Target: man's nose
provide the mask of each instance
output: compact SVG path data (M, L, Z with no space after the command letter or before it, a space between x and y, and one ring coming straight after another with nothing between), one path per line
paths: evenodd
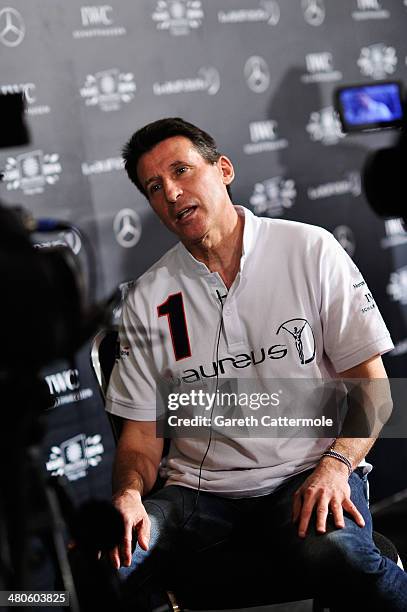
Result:
M165 194L166 198L169 203L175 203L180 195L182 194L182 190L180 186L176 181L170 180L165 182L164 187Z

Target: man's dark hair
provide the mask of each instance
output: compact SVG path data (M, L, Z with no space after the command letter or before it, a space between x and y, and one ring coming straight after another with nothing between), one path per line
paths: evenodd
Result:
M153 149L156 145L162 141L175 136L183 136L189 139L195 148L208 163L213 164L218 160L221 154L218 152L215 140L207 133L196 126L178 117L171 117L158 120L145 126L133 134L123 148L122 153L125 164L124 165L126 171L129 178L144 195L147 195L137 176L137 165L141 156Z

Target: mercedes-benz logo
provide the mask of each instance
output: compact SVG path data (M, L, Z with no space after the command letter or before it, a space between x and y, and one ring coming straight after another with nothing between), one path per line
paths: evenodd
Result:
M135 246L139 242L142 231L142 227L140 218L136 211L132 209L123 209L117 213L114 219L113 227L117 242L124 248L130 248Z
M323 22L325 18L325 8L323 0L302 0L302 4L304 15L304 17L308 24L315 26L320 26Z
M270 75L267 63L261 56L252 56L247 61L244 68L244 74L248 85L251 90L257 93L263 92L269 87L270 81Z
M0 11L0 40L5 46L12 47L18 46L23 40L25 33L25 25L19 12L11 7L6 7Z
M340 225L333 230L333 234L342 247L348 254L351 258L353 256L356 248L355 239L353 231L349 227L344 225Z

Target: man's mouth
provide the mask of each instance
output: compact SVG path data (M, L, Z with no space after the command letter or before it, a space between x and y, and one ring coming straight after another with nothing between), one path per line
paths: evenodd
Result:
M187 219L196 209L196 206L188 206L190 207L186 207L179 211L176 215L176 220L179 221Z

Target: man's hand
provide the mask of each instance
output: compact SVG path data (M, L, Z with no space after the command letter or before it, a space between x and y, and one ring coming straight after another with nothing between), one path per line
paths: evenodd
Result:
M294 494L293 505L293 522L299 522L298 529L298 536L305 538L312 513L316 511L316 531L321 534L326 532L326 523L328 512L332 513L335 526L342 529L345 525L343 511L347 511L354 519L357 525L364 527L365 523L363 518L350 498L350 487L348 483L348 471L346 466L331 458L323 458L312 473ZM339 464L334 466L332 461Z
M126 491L120 494L116 494L113 499L114 506L119 510L123 517L124 523L124 536L122 545L116 547L111 551L110 556L112 563L117 570L122 566L130 566L132 557L132 547L133 531L137 530L137 539L140 546L143 550L147 550L150 537L150 520L142 503L140 493L136 491Z

